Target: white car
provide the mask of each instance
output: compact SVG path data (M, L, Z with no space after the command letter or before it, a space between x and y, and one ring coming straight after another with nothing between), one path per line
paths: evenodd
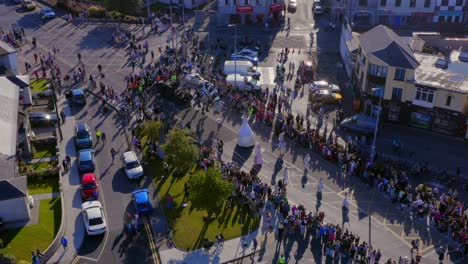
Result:
M129 179L137 179L143 176L143 169L134 151L129 151L122 154L121 158L126 174Z
M290 0L288 6L288 10L291 11L296 11L297 9L297 0Z
M341 91L340 87L335 84L330 84L327 82L323 80L319 81L314 81L311 85L309 89L309 92L313 93L314 92L321 89L325 89L335 93L341 93Z
M233 55L238 54L244 56L254 57L258 57L258 52L250 49L245 48L240 51L237 51L239 52L233 54Z
M83 217L86 229L87 235L98 235L106 232L107 229L106 224L103 207L99 201L87 201L82 204L81 207Z
M323 14L323 10L322 6L319 5L315 6L315 7L313 11L315 15L319 15Z

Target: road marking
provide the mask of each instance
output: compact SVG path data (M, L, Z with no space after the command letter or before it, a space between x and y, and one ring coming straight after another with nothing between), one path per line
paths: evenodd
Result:
M150 227L146 216L145 218L144 216L143 221L146 232L148 236L148 241L150 245L150 249L152 254L153 262L157 264L159 264L159 260L157 251L153 236L152 234L151 227Z
M71 264L75 264L80 260L80 256L76 255L78 256L75 256L75 257L71 263Z

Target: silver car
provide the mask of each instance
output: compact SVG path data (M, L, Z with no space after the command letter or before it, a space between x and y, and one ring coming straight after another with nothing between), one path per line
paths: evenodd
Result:
M138 159L136 154L132 151L128 151L128 152L123 153L121 157L123 167L125 171L128 178L131 179L137 179L143 176L143 169Z

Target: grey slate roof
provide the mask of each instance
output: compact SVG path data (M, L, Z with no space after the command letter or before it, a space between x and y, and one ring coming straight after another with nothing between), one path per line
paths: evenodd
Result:
M365 54L372 54L390 66L394 67L410 69L415 69L419 64L408 44L399 36L395 32L383 25L380 25L360 35L358 38L362 49Z
M0 201L8 200L17 198L24 197L25 195L25 193L19 189L14 185L7 180L2 180L4 181L0 181Z

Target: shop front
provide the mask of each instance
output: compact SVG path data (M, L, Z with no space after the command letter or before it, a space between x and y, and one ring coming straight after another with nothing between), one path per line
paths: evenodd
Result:
M282 3L278 3L272 4L269 6L270 20L270 22L274 24L280 24L284 16L284 3L280 2Z
M369 29L372 25L372 14L369 12L365 11L361 11L354 14L352 20L352 26L354 30L362 30Z
M454 11L445 10L441 11L438 11L435 17L434 18L434 22L453 23L459 23L463 22L463 15L464 15L463 11Z
M431 23L433 19L434 15L434 13L432 12L413 12L409 18L408 20L408 24L415 25L419 25L429 23Z
M231 17L237 17L238 20L240 17L240 22L243 24L249 25L252 24L251 14L254 12L254 7L252 6L236 6L236 13L235 15L231 15Z

